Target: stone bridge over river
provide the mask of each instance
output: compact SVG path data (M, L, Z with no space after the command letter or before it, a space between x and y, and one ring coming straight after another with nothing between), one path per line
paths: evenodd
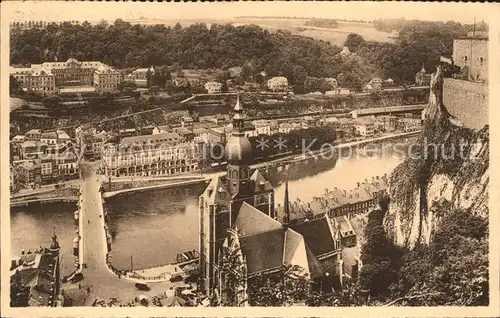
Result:
M96 174L97 164L83 162L81 165L82 173L82 183L80 217L79 223L81 228L80 233L82 241L80 245L80 262L85 265L83 269L84 278L82 284L90 287L90 294L87 298L88 305L91 305L97 297L108 299L112 297L118 298L124 301L129 301L141 294L148 296L158 295L170 289L174 284L170 282L160 282L148 285L152 288L148 291L138 291L134 285L135 281L119 277L111 271L106 262L107 244L104 216L103 204L100 191L99 191L102 180L102 176Z

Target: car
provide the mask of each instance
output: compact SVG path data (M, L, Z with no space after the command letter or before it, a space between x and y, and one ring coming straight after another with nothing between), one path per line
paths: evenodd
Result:
M150 289L150 287L146 284L140 283L136 283L135 286L138 290L145 291L149 291Z

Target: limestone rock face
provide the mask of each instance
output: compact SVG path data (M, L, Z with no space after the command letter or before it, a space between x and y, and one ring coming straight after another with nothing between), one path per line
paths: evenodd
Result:
M444 216L446 212L455 209L463 209L480 216L488 217L489 154L489 126L477 131L465 128L460 121L449 113L443 103L443 84L442 71L439 66L436 72L432 77L430 88L429 104L425 112L423 132L416 142L415 146L403 163L394 170L390 177L389 192L391 203L385 222L387 230L398 245L412 248L418 243L428 244L439 220Z

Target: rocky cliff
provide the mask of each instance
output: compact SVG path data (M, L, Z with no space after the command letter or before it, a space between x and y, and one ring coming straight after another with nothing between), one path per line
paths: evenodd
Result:
M405 247L412 248L418 243L428 244L439 220L454 209L462 209L484 217L488 217L489 151L489 129L487 125L479 131L467 128L456 118L449 113L443 102L443 80L442 71L439 67L432 77L428 108L424 112L424 122L423 133L410 150L409 154L405 161L394 170L390 178L389 194L391 198L391 203L385 222L388 231L397 244Z

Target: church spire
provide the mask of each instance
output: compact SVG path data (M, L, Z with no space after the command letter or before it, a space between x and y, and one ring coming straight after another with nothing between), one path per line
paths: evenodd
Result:
M284 210L283 223L286 228L289 225L290 221L290 212L288 186L288 178L285 182L285 186L284 205Z
M244 119L243 108L240 102L240 98L238 93L236 103L233 109L234 113L233 118L233 123L232 121L233 127L233 131L232 135L235 136L239 136L244 135Z

